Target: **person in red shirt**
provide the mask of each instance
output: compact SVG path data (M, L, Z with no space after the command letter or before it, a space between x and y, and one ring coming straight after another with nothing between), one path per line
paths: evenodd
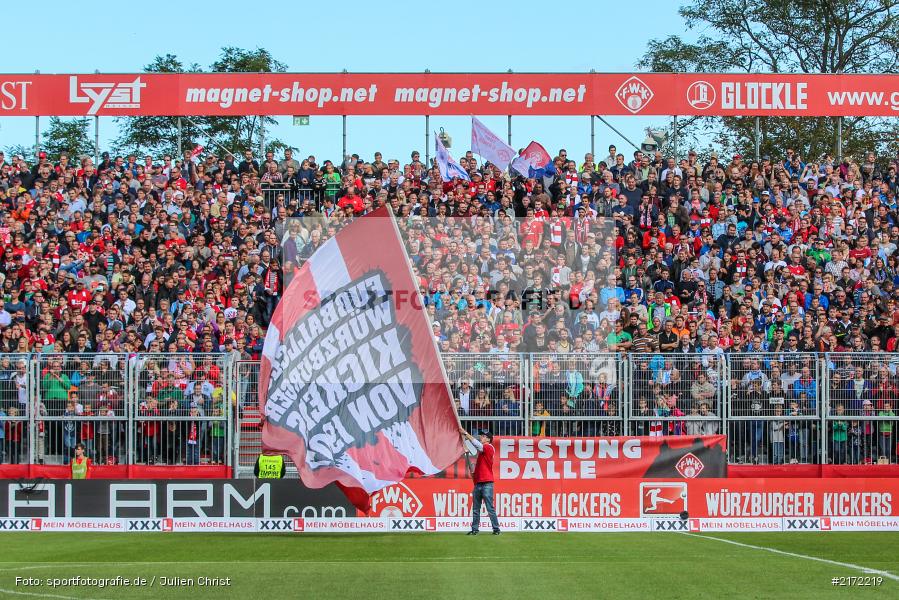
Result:
M351 206L355 214L361 214L364 210L364 204L362 198L356 194L354 186L349 186L346 194L337 203L338 208L343 209L347 206Z
M76 284L76 289L70 290L67 294L67 303L70 308L82 313L87 312L87 307L91 299L91 295L90 292L86 291L82 280L78 280Z
M499 523L494 506L494 485L493 468L495 449L492 445L493 437L492 433L486 430L481 430L477 439L460 427L461 434L474 446L478 453L476 464L472 475L474 483L473 498L472 523L471 530L467 535L477 535L479 531L481 503L485 503L490 520L494 535L500 535Z

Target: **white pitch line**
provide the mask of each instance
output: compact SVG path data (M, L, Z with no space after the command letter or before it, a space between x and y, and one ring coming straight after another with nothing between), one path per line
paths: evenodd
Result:
M89 567L98 563L73 564L59 563L44 563L37 565L33 563L24 563L26 566L11 568L6 568L0 569L0 572L16 572L26 570L44 569L51 568L62 565L68 567L76 568L79 567ZM6 563L0 562L0 564L16 564L14 563ZM110 564L118 564L116 563L107 563Z
M870 568L850 563L846 563L823 558L794 553L768 547L753 545L722 538L686 532L678 532L684 535L697 538L722 542L741 547L765 551L786 556L824 563L862 571L868 573L880 575L887 578L895 581L899 581L899 576L887 571Z
M54 594L49 594L33 592L28 592L18 591L0 588L0 592L7 594L32 597L47 598L62 600L91 600L91 597L86 596L76 597ZM95 600L101 600L99 599L92 599Z

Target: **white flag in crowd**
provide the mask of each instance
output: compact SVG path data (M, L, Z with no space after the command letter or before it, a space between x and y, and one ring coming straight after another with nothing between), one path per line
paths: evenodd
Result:
M472 117L472 130L471 147L472 151L497 166L503 171L507 170L510 163L516 155L516 152L483 124L479 119Z
M443 181L450 181L457 177L470 182L469 174L452 158L440 139L435 132L434 136L435 140L436 160Z

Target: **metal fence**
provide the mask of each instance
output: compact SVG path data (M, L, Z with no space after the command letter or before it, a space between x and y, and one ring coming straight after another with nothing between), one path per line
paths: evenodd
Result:
M622 386L625 376L620 367L624 364L613 354L582 354L543 353L531 355L527 372L532 378L525 386L533 390L533 400L530 406L529 417L532 423L526 435L567 437L574 436L614 436L623 434L625 418L622 408Z
M242 361L237 362L234 368L236 376L235 387L237 402L236 412L237 418L233 452L234 456L233 463L238 477L252 475L256 459L261 451L261 414L258 409L258 390L260 363L256 361ZM295 473L292 463L290 472Z
M260 187L260 191L263 197L265 208L270 212L276 211L280 207L288 208L288 214L292 214L291 203L295 201L299 207L307 200L316 202L316 208L319 204L317 196L311 186L302 186L298 187L285 183L263 183ZM318 196L322 196L321 192Z
M460 421L469 430L490 429L500 435L526 435L528 420L527 408L531 391L525 384L526 372L526 362L521 354L446 354L443 361Z
M727 434L730 463L864 464L897 461L899 378L899 355L854 353L808 354L787 352L747 354L706 352L635 354L444 354L443 361L461 422L469 430L488 428L500 435L550 436ZM250 474L261 444L258 404L259 363L219 354L19 354L0 355L0 463L66 464L79 441L96 462L112 464L233 464L238 476Z
M723 428L723 409L727 387L727 365L723 355L714 353L655 353L630 355L624 362L628 371L627 404L629 408L627 434L632 435L650 436L673 435L713 435L721 432Z
M823 410L822 437L821 445L826 457L834 464L854 464L895 463L897 459L897 438L899 427L896 410L899 399L899 356L880 353L827 354L821 364L827 380L826 403Z
M221 354L147 354L133 355L105 353L101 354L53 354L7 355L0 357L0 460L5 463L68 464L78 443L84 444L87 457L101 464L231 464L233 440L233 407L235 403L233 357Z

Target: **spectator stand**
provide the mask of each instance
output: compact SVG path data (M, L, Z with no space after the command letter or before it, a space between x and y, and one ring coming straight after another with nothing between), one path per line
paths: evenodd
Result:
M34 354L29 360L36 383L34 400L32 404L35 417L26 453L32 459L20 461L34 464L65 465L72 459L76 443L84 443L86 456L98 464L130 464L129 456L131 430L128 424L133 405L133 370L127 354L108 352L99 354L84 353Z
M233 439L233 421L231 417L236 399L234 388L234 363L232 355L214 354L140 354L134 361L134 376L137 407L134 416L134 433L136 440L131 448L137 450L137 456L132 459L137 464L187 465L192 466L201 464L230 465L232 457L231 446L227 441Z
M829 353L824 357L822 386L826 391L826 401L824 409L825 435L821 446L832 464L862 465L884 463L895 463L897 459L897 435L899 431L899 418L896 413L899 399L899 388L896 383L899 372L899 355L884 353Z
M532 391L527 370L528 361L524 355L496 353L444 354L443 359L457 411L462 425L471 432L487 428L497 435L514 436L527 435L529 419L528 408Z
M259 361L247 360L237 360L235 366L234 371L236 375L234 386L237 396L235 446L235 476L240 477L251 477L257 458L261 452L261 426L263 415L258 409L258 394L260 365ZM288 466L292 476L296 476L296 470L292 463L288 462Z
M612 353L598 354L540 353L530 355L529 360L532 383L529 387L533 390L532 399L529 408L529 425L526 435L563 437L586 436L623 436L626 429L623 390L626 379L625 364L619 355Z
M0 354L0 463L19 463L28 458L28 440L34 436L31 427L34 421L31 417L35 398L34 388L35 380L29 367L28 354ZM47 412L38 410L39 415L43 416Z
M627 430L628 435L650 436L673 435L713 435L723 431L726 399L728 366L723 353L711 353L679 352L675 353L636 354L627 356L622 362L628 372L627 385L624 394L628 408L629 426Z
M76 443L84 443L87 455L98 465L160 464L164 465L199 464L231 465L234 445L234 422L232 409L236 400L233 356L226 354L152 354L130 355L121 353L0 355L0 381L6 391L1 405L3 464L65 465L71 460ZM14 397L9 391L12 385L20 385Z
M727 425L729 461L738 464L827 464L827 445L822 440L823 427L822 416L825 403L826 377L823 361L819 356L811 353L736 353L728 355L729 375L728 421Z

